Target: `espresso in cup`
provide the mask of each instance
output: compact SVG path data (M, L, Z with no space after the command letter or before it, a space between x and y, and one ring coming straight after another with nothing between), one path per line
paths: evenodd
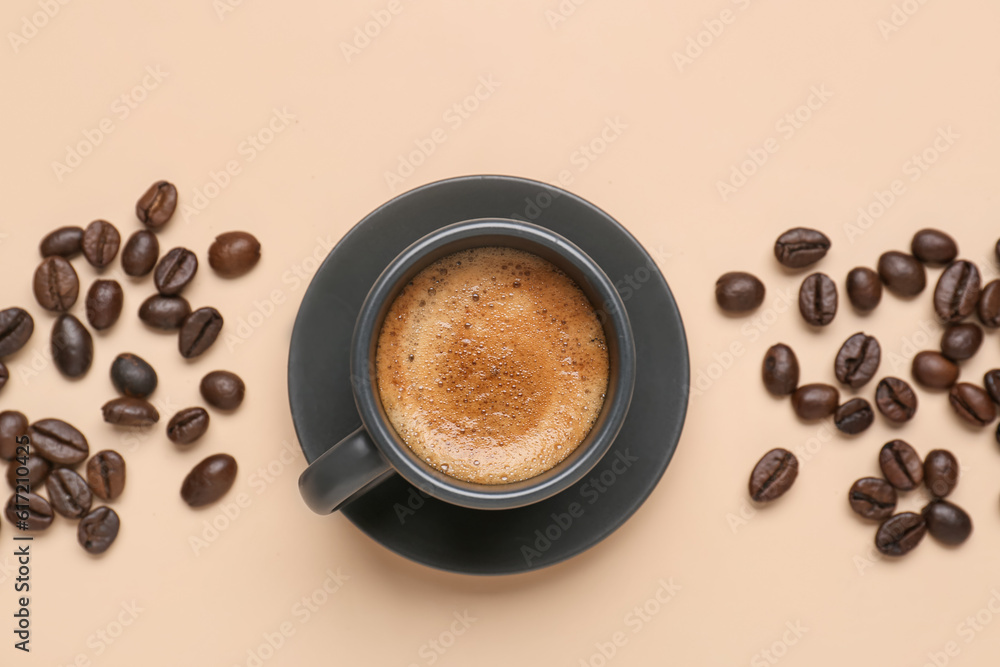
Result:
M523 481L549 470L570 455L586 437L603 406L608 385L609 357L604 331L594 308L579 286L556 266L534 254L507 247L480 247L449 254L423 269L402 290L391 305L379 333L376 352L376 378L381 401L389 421L406 445L428 465L462 481L494 485Z

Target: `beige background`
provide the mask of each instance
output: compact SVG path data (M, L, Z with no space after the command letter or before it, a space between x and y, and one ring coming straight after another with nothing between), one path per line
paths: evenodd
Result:
M297 2L206 0L180 3L8 0L0 13L5 143L0 182L0 305L26 305L36 317L37 334L10 362L13 378L0 397L0 407L68 419L86 432L94 449L114 447L127 456L130 483L116 506L124 521L119 540L103 558L90 558L77 546L72 522L60 519L32 545L32 654L13 651L12 526L0 530L0 663L42 665L254 665L472 665L694 665L993 664L1000 649L999 455L991 428L976 432L959 424L942 396L921 390L919 415L902 430L878 424L853 441L837 435L829 423L802 423L761 388L758 364L768 345L781 340L797 349L806 380L832 381L832 357L847 335L863 329L884 344L883 372L907 376L913 351L938 345L928 292L910 303L888 295L874 315L862 319L845 306L826 331L808 331L792 307L801 276L782 273L770 254L774 237L786 228L805 224L826 231L835 247L819 267L842 283L847 271L891 248L905 249L920 226L941 225L990 278L996 275L998 114L997 4L991 0L933 3L853 0L827 4L742 0L650 2ZM568 175L569 188L607 210L653 251L679 302L691 339L691 373L698 384L678 452L658 489L628 524L591 552L544 571L497 580L453 576L407 562L371 542L340 516L314 517L299 499L295 482L303 466L288 413L284 368L293 317L316 262L358 219L395 193L436 179L470 173L511 173L552 182ZM37 306L29 290L38 240L53 227L107 217L127 235L138 228L133 202L159 177L175 181L186 210L159 235L164 250L183 243L203 256L218 232L244 228L262 239L265 256L253 274L226 282L204 267L187 294L194 305L216 304L226 317L226 339L191 364L178 358L174 337L147 332L133 315L152 282L126 279L126 316L110 333L98 335L94 368L81 382L65 381L45 357L52 317ZM958 454L964 474L953 499L970 511L977 529L965 547L948 549L929 539L900 563L871 556L874 528L852 517L844 497L853 479L875 472L878 446L899 435L923 452L943 445ZM161 374L156 399L165 415L199 401L197 382L214 367L235 370L248 382L248 398L237 415L214 414L209 435L189 452L176 451L160 429L141 435L118 432L100 421L99 406L113 395L106 368L125 349L151 359ZM219 450L235 454L242 469L227 504L244 494L238 517L227 519L224 504L193 512L178 499L179 481L196 461ZM803 470L792 493L757 513L747 505L746 477L761 453L779 444L799 452ZM751 318L724 318L711 299L715 277L733 268L754 271L768 283L766 305ZM392 188L385 175L438 128L435 152ZM768 161L724 198L717 184L766 145ZM974 381L1000 361L996 333L962 372ZM899 179L894 200L874 222L854 227L859 213ZM581 152L610 122L619 126L593 161ZM205 535L207 521L226 527L196 551L189 540ZM654 601L662 580L681 587L664 606ZM86 288L97 274L81 259L74 261ZM622 644L609 661L599 653L617 635ZM918 492L900 501L903 510L921 507ZM300 600L313 595L324 603L307 612ZM463 117L448 109L464 103L477 108ZM659 611L638 623L634 607ZM262 151L243 142L260 133ZM66 152L83 141L79 162ZM911 161L925 151L926 171ZM476 621L452 625L465 612Z

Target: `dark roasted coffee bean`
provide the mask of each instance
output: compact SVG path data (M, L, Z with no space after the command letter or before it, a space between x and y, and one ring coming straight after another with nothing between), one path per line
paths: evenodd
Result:
M24 529L31 531L40 531L49 527L53 521L54 515L51 505L45 498L34 493L20 494L15 493L9 500L5 508L5 515L12 524L25 527Z
M954 385L958 379L960 370L956 364L938 352L925 350L918 353L913 359L911 369L914 379L923 386L936 389L947 389Z
M2 389L7 383L9 379L9 371L5 364L0 360L0 389Z
M892 515L897 503L897 494L894 488L888 482L879 478L870 477L857 480L852 486L849 492L849 502L852 509L861 516L868 519L882 520Z
M29 435L33 451L52 463L66 465L74 465L86 459L89 453L89 445L84 435L73 426L61 420L55 419L42 419L29 426Z
M1000 369L994 369L987 372L984 376L984 385L987 392L995 402L1000 403Z
M136 214L139 220L152 229L161 227L168 222L176 209L177 199L177 191L174 185L166 181L157 181L138 200L136 206Z
M87 464L86 471L88 484L95 495L106 501L115 500L123 491L126 480L126 467L124 459L115 450L104 450L94 455Z
M199 407L192 407L180 411L169 422L167 428L168 437L173 443L185 445L192 443L204 435L208 428L210 419L206 409Z
M957 245L953 238L941 231L934 229L922 229L914 235L911 245L911 252L920 261L931 264L947 264L953 261L958 253Z
M903 491L911 490L919 486L923 481L924 474L923 463L916 451L907 443L901 440L894 440L885 444L880 451L879 460L880 467L887 481L896 488Z
M146 426L159 422L159 413L153 405L143 399L127 397L122 397L110 401L104 404L102 410L104 421L111 424L126 426Z
M977 305L977 315L981 323L988 328L996 328L1000 327L1000 279L989 282L982 290Z
M830 323L836 315L838 304L838 298L836 285L827 275L820 273L814 273L807 277L801 285L799 295L799 310L806 322L814 326L824 326Z
M908 297L918 295L926 286L926 272L923 265L911 255L896 251L888 251L881 256L878 263L878 273L882 281L888 289L899 296Z
M12 307L0 311L0 358L12 355L20 350L31 338L34 328L34 321L30 314L20 308Z
M761 458L752 471L749 481L749 492L752 499L757 502L765 502L772 501L781 496L791 487L797 477L798 469L798 461L794 454L784 449L777 448L768 452Z
M115 226L104 220L95 220L88 225L84 232L82 243L83 254L89 263L95 267L102 268L109 265L117 255L120 245L120 235Z
M950 451L938 449L928 453L924 462L924 480L927 487L935 497L942 498L950 494L957 484L960 471L960 467L957 460Z
M856 333L847 339L836 356L834 367L836 378L842 383L854 388L858 388L864 385L872 379L877 371L880 361L880 346L876 339L863 333Z
M18 446L17 439L27 434L28 430L28 421L25 415L18 411L7 410L0 413L0 459L7 460L13 459L16 455Z
M875 543L879 552L889 556L903 556L917 546L926 533L926 524L921 515L911 512L905 512L893 516L886 520L879 528L876 534Z
M218 236L210 247L208 255L210 266L219 274L226 277L235 277L245 274L256 265L260 258L261 246L258 240L251 234L239 231L224 233Z
M36 489L40 487L52 469L52 464L36 454L31 453L23 463L15 459L9 462L6 475L8 483L12 489L16 489L18 485L26 485L31 489Z
M765 294L765 288L759 279L751 274L743 272L729 272L721 276L716 283L715 294L718 305L725 311L734 312L743 312L755 309L762 304Z
M968 383L957 383L952 387L949 397L952 406L956 413L970 423L980 426L984 426L992 422L996 417L996 405L987 392L975 385Z
M156 389L158 381L157 375L152 366L139 356L131 353L123 353L118 355L112 364L110 374L112 382L116 389L125 396L135 398L147 398Z
M223 410L234 410L240 406L245 396L245 385L242 379L234 373L227 371L217 370L209 373L203 378L200 384L200 392L204 399L213 407ZM794 359L794 355L789 348L788 352L792 355L791 359L795 366L794 372L796 381L798 376L797 363Z
M848 435L856 435L867 429L874 422L874 412L869 402L862 398L856 397L839 406L834 413L834 422L837 429Z
M63 313L56 320L53 326L51 341L51 351L55 364L63 374L69 377L78 377L86 373L90 368L93 358L93 339L86 327L72 314Z
M105 506L101 506L92 510L82 518L78 526L78 542L89 554L100 554L105 552L115 540L120 529L120 519L114 510Z
M839 391L833 386L820 383L814 383L798 387L792 395L792 405L795 412L801 419L810 420L822 419L832 414L837 409L839 402Z
M127 275L135 277L145 276L153 270L159 257L159 244L156 235L147 230L140 230L131 235L123 249L121 259L123 270Z
M93 495L85 480L73 470L68 468L60 468L53 471L46 480L46 488L49 500L54 511L67 518L73 519L80 518L90 510Z
M776 241L774 248L775 257L783 265L790 268L801 268L811 265L823 258L827 253L831 245L830 239L817 230L806 228L793 228L780 235Z
M943 355L954 361L961 361L971 358L979 349L983 341L983 329L974 323L961 323L948 326L943 333L941 340L941 348Z
M84 229L74 226L68 226L57 229L50 233L41 241L39 249L43 258L56 255L69 258L81 252Z
M975 309L979 299L981 290L981 281L979 271L973 263L963 260L958 260L949 265L940 276L934 292L934 307L938 315L943 321L954 323L963 319L972 313Z
M189 506L196 507L205 505L215 502L225 495L233 485L237 472L237 463L232 456L225 454L217 454L208 457L195 466L184 479L181 490L181 497Z
M205 352L215 341L223 326L224 320L215 308L205 307L192 312L185 320L179 334L179 349L182 356L186 358L194 358Z
M849 300L856 309L862 312L872 311L880 302L882 295L882 284L876 272L866 267L856 267L848 273L846 285Z
M50 256L42 261L34 273L33 288L36 299L41 306L49 311L64 312L70 309L76 302L79 292L79 279L72 265L64 258L60 256Z
M88 291L86 302L86 313L88 321L97 330L103 330L111 327L119 318L123 305L123 291L121 285L116 280L96 280Z
M788 395L794 392L797 387L799 378L799 366L795 355L791 348L783 344L777 344L769 348L764 357L762 368L762 376L765 387L772 394L778 396ZM205 383L208 379L207 375L202 382L202 392L205 396Z
M946 545L958 545L967 540L973 529L971 519L965 511L956 505L948 501L939 499L931 502L923 509L921 513L927 526L927 531L935 538Z
M158 329L171 330L180 328L187 317L192 312L189 302L181 296L167 297L156 294L146 299L141 306L139 312L140 319L148 325Z
M198 268L198 261L196 255L186 248L174 248L160 259L154 271L154 281L159 294L166 296L173 296L179 294L195 276Z
M908 383L896 377L885 377L878 385L876 391L876 404L880 412L892 422L905 422L912 418L916 411L918 403L916 395Z

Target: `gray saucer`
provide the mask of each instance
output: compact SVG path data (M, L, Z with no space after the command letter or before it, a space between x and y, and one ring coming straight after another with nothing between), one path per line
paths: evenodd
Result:
M396 475L341 510L357 527L382 545L410 559L439 569L468 574L510 574L541 568L579 554L608 536L631 516L655 488L675 450L684 421L689 391L688 352L682 321L670 291L651 257L626 230L600 209L570 193L540 182L505 176L469 176L436 182L400 195L368 215L344 236L321 266L304 296L292 335L289 363L289 394L293 419L304 455L310 462L361 425L349 382L349 349L354 323L367 292L386 265L413 241L446 224L475 218L496 217L527 220L566 236L594 259L618 287L633 327L638 363L633 398L627 419L610 450L585 479L550 499L521 508L498 511L466 509L423 496Z

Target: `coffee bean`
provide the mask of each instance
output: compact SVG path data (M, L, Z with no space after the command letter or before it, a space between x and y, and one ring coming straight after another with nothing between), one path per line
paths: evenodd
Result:
M159 293L165 296L173 296L179 294L194 277L198 268L198 261L196 255L188 249L179 247L171 250L159 260L154 273L154 282Z
M948 326L943 333L941 340L941 348L943 355L954 361L961 361L971 358L979 349L983 341L984 334L982 328L973 323L961 323Z
M9 379L9 371L5 364L0 360L0 389L3 389L6 385Z
M15 459L9 462L6 474L7 481L11 488L16 490L18 485L27 486L30 490L39 488L51 471L53 466L47 461L35 453L31 453L23 463Z
M995 402L1000 403L1000 369L994 369L987 372L984 376L984 386L987 392Z
M88 484L95 495L106 501L113 500L120 496L123 491L126 480L126 467L124 459L115 450L104 450L94 455L87 464L86 470Z
M153 270L159 257L159 244L156 235L147 230L139 230L130 236L122 252L121 261L124 272L129 276L138 277L146 275Z
M57 419L44 419L31 424L29 428L29 435L33 451L52 463L66 465L74 465L86 459L89 453L89 445L85 436L73 426L64 421Z
M954 385L958 379L960 370L956 364L938 352L925 350L918 353L913 359L911 370L914 379L923 386L936 389L947 389Z
M192 407L180 411L169 422L167 428L167 436L173 443L185 445L192 443L204 435L208 429L210 418L206 410L199 407Z
M862 398L856 397L839 406L834 413L834 423L837 429L848 435L856 435L867 429L874 422L874 412L869 402Z
M859 311L866 312L873 310L880 302L882 295L882 284L876 272L866 267L856 267L848 273L846 285L848 297L853 306Z
M92 510L82 518L78 526L78 542L89 553L97 555L105 552L115 540L120 529L120 519L114 510L105 506L101 506Z
M177 191L174 185L166 181L156 181L138 200L136 206L136 214L139 220L152 229L160 228L169 221L176 208L177 198Z
M187 300L179 296L169 297L155 295L146 299L141 306L139 312L140 319L148 325L161 330L171 330L180 328L184 321L191 312L191 307Z
M782 265L791 268L801 268L811 265L823 258L827 253L831 245L829 238L819 231L807 228L793 228L781 234L775 242L774 251L775 256Z
M946 545L957 545L966 541L971 534L973 528L971 519L965 511L949 501L937 499L925 506L921 513L927 526L927 531L935 538Z
M992 422L996 417L996 406L987 392L977 386L967 383L957 383L952 387L949 397L951 405L957 414L969 422L979 426L984 426Z
M17 526L26 525L26 529L30 531L40 531L50 527L54 517L52 507L45 498L34 493L20 494L15 493L9 500L5 508L5 513L8 521Z
M852 486L849 492L849 502L852 509L861 516L868 519L882 520L892 515L897 503L897 494L894 488L887 482L879 478L870 477L857 480Z
M126 397L139 398L147 398L156 389L158 381L157 375L152 366L139 356L131 353L122 353L117 356L112 364L110 374L112 383L118 391Z
M836 356L834 367L836 378L842 383L856 389L864 385L873 378L880 364L880 345L876 339L863 333L856 333L847 339Z
M715 292L717 303L724 310L730 312L743 312L755 309L762 304L765 294L765 288L759 279L751 274L743 272L730 272L722 275L717 281Z
M923 265L911 255L896 251L889 251L880 256L878 264L878 273L882 281L888 289L899 296L907 297L914 296L923 291L926 286L926 272Z
M795 412L801 419L808 420L822 419L834 413L839 403L839 392L835 387L820 383L815 383L799 386L792 395L792 405Z
M876 390L876 405L881 413L892 422L905 422L912 418L916 411L918 403L916 395L908 383L896 377L887 377L881 380Z
M957 245L953 238L941 231L934 229L922 229L915 234L911 243L911 252L920 261L931 264L947 264L953 261L958 253Z
M88 291L86 302L86 313L88 321L97 330L103 330L111 327L119 318L123 304L123 291L121 285L116 280L96 280Z
M70 309L75 303L78 297L79 289L79 279L72 265L64 258L60 256L50 256L42 261L34 273L33 288L36 299L41 306L49 311L64 312Z
M90 368L93 358L93 339L86 327L72 314L63 313L56 320L53 326L51 341L51 351L55 364L63 374L69 377L78 377L84 375Z
M242 379L234 373L227 371L217 370L209 373L203 378L200 384L200 391L202 396L211 406L223 410L234 410L240 406L245 396L245 385ZM798 377L797 364L794 359L794 353L789 349L791 356L791 361L796 364L795 371L796 382Z
M777 344L768 349L764 357L762 368L762 376L765 387L772 394L776 396L788 395L794 392L798 384L799 376L799 366L795 355L791 348L783 344ZM205 383L208 379L208 375L202 382L202 392L205 396ZM206 400L214 404L206 395Z
M68 468L60 468L53 471L46 480L46 488L49 500L54 511L67 518L73 519L80 518L90 510L93 496L91 490L83 478L73 470Z
M911 512L905 512L893 516L886 520L879 528L876 534L875 543L879 552L889 556L903 556L917 546L926 533L926 524L921 515Z
M963 260L959 260L950 264L941 275L936 286L934 294L934 307L938 315L943 321L953 323L960 321L972 313L975 309L980 296L980 290L981 281L978 269L973 263Z
M902 491L909 491L922 484L924 475L923 462L915 450L907 443L901 440L894 440L885 444L882 448L879 455L879 464L885 478L894 487Z
M0 311L0 358L11 356L20 350L30 339L34 330L34 321L30 314L20 308L12 307Z
M946 450L936 449L928 453L924 462L924 480L927 487L935 497L942 498L950 494L957 484L960 470L958 462L952 453Z
M184 479L181 490L181 497L191 507L203 506L217 501L227 493L234 483L237 472L237 463L232 456L225 454L216 454L206 458L194 467Z
M981 323L988 328L996 328L1000 327L1000 279L989 282L982 290L977 305L977 315Z
M798 469L798 461L794 454L784 449L777 448L768 452L761 458L752 471L749 481L749 492L752 499L757 502L767 502L775 500L789 490L797 477Z
M179 336L179 349L182 356L186 358L197 357L206 351L215 341L223 326L224 320L215 308L205 307L192 312L185 320L181 328Z
M115 226L104 220L95 220L88 225L84 232L82 243L83 255L93 267L102 268L109 265L114 259L118 252L120 245L120 235Z
M143 399L127 397L122 397L106 402L102 408L104 421L111 424L126 426L147 426L159 422L159 414L155 407Z
M43 258L56 255L69 258L81 252L84 229L74 226L67 226L55 230L44 237L40 244L39 249Z
M814 326L824 326L830 323L836 315L838 304L838 298L836 285L828 276L822 273L814 273L807 277L801 285L799 295L799 310L806 322Z
M7 460L12 460L15 456L18 445L17 439L27 434L28 430L28 421L25 415L18 411L7 410L0 413L0 459Z
M220 234L210 246L208 255L210 266L219 274L226 277L235 277L245 274L255 266L260 258L261 246L258 240L251 234L239 231Z

